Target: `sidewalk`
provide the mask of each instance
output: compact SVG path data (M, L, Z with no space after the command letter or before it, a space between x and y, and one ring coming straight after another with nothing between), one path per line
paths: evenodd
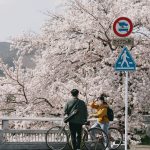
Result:
M149 146L147 145L134 145L136 146L131 146L130 150L150 150L150 144Z

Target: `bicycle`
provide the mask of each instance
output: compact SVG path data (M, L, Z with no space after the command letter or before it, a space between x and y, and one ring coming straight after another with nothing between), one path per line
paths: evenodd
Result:
M105 150L108 146L108 137L107 135L102 129L98 128L93 128L89 129L89 122L87 122L83 128L82 136L81 149L92 150L99 150L99 146L103 147L102 148L102 150ZM46 137L46 143L48 147L52 150L61 150L65 149L67 145L68 145L71 150L72 148L70 140L70 132L66 123L64 126L55 126L49 129L46 134L45 139ZM94 133L94 136L91 134ZM57 142L57 146L56 144ZM59 144L59 148L58 146Z
M118 149L121 145L122 143L123 145L123 140L124 136L123 138L124 130L124 126L119 120L118 124L119 122L119 127L114 126L110 126L108 131L108 135L109 145L108 147L112 150ZM100 126L97 128L102 128Z
M112 150L118 149L121 145L123 142L123 134L121 130L119 128L115 127L109 127L108 135L107 139L108 137L109 144L105 147L108 147ZM95 129L96 128L90 128L88 132L89 132L93 133ZM100 126L98 127L97 128L97 129L101 129L102 130ZM100 134L99 136L101 136Z
M105 150L108 146L109 142L108 137L104 130L100 129L102 128L93 127L95 128L91 128L87 127L90 126L90 122L88 122L88 126L87 126L83 129L87 132L84 132L84 146L85 146L87 150Z

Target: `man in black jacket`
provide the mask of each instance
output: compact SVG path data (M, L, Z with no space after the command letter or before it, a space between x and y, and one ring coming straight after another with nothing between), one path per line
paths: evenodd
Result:
M72 113L74 109L77 109L77 114L74 115L69 121L69 126L71 134L72 143L73 147L74 150L79 150L80 148L81 143L82 129L82 125L86 123L84 122L87 122L88 113L87 111L87 107L84 101L83 101L78 98L79 92L77 89L73 89L71 92L72 98L73 96L72 100L70 100L65 106L65 110L64 108L65 115L70 115L71 111Z

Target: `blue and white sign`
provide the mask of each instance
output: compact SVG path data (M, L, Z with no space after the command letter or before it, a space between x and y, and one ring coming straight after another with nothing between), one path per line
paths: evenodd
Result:
M124 47L122 50L122 51L115 64L115 70L118 71L132 71L136 70L136 64L129 51L127 48L128 47Z

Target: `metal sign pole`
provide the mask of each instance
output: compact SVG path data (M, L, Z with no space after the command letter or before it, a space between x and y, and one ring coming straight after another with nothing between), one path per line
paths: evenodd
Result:
M128 140L128 71L124 72L126 73L125 88L125 150L127 150Z

